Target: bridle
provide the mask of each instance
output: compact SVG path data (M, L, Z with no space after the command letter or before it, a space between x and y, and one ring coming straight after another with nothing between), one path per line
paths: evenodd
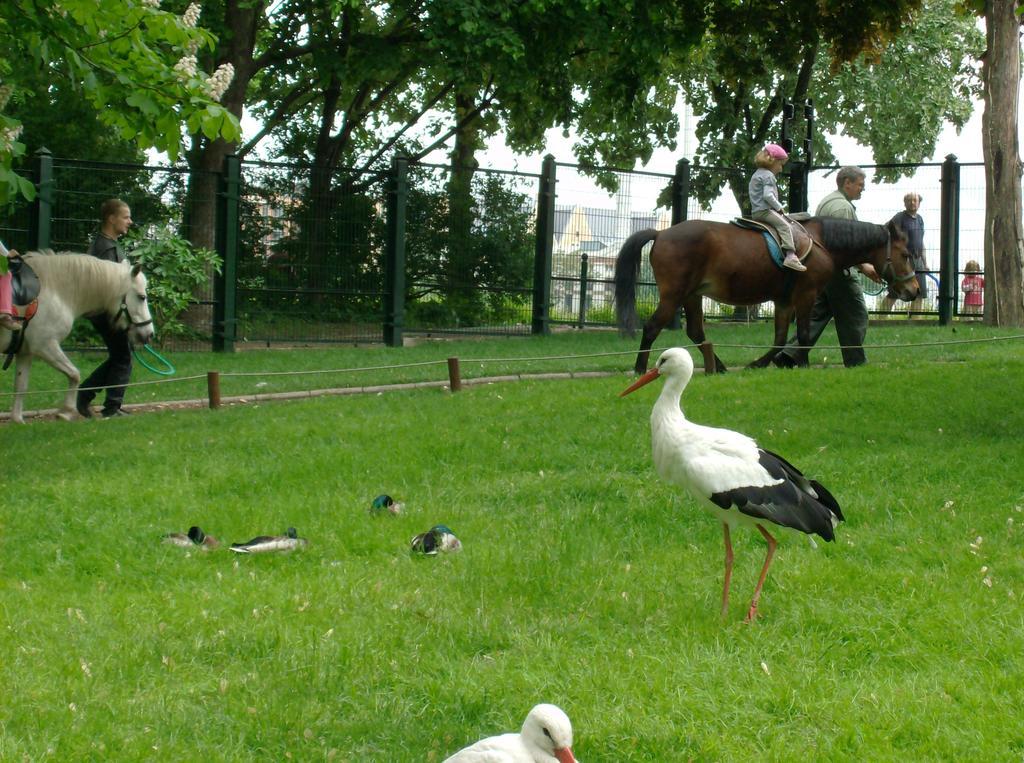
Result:
M129 325L138 328L153 324L153 319L151 318L145 321L134 321L127 308L126 293L122 298L119 310L117 312L114 316L113 321L116 324L123 315Z
M886 258L885 263L879 275L889 284L897 283L909 280L916 277L916 272L912 270L909 274L903 275L896 275L892 262L892 238L887 229Z

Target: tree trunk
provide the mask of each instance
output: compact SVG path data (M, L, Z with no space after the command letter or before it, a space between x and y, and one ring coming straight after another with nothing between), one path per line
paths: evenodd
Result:
M184 206L183 233L193 246L215 249L217 194L225 157L236 151L237 144L218 139L211 141L200 132L194 135L191 149L185 154L190 170ZM249 84L254 72L253 56L257 31L265 6L265 2L247 2L243 0L228 0L224 8L224 27L232 31L224 36L215 55L214 65L230 63L234 66L234 76L221 101L222 105L237 118L241 118ZM212 309L210 305L197 304L188 309L183 319L186 324L204 332L212 320ZM214 273L211 268L208 274L209 286L197 288L195 296L198 301L207 301L213 288Z
M1022 225L1021 161L1019 153L1017 104L1020 80L1020 23L1016 13L1016 0L985 0L987 50L983 57L984 111L982 123L984 156L986 169L986 212L984 251L985 269L984 310L987 325L1024 327L1024 231Z
M456 133L454 146L451 156L451 174L448 186L449 210L449 247L447 269L447 298L449 306L458 316L460 324L478 320L480 309L480 292L474 289L475 283L474 273L476 266L472 245L473 206L472 185L473 176L479 164L474 155L480 144L480 118L474 118L459 128ZM471 93L458 92L455 99L455 121L460 122L476 107L475 98Z

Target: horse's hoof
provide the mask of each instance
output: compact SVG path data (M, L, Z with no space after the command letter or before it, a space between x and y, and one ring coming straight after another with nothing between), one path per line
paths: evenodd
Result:
M62 411L57 414L57 418L69 422L73 421L78 417L76 412Z
M783 352L779 352L773 357L771 362L778 368L787 369L793 368L799 366L799 362L794 360L790 356Z

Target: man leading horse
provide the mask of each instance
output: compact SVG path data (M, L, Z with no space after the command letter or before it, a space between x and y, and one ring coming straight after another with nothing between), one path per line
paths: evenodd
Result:
M881 283L882 279L870 262L843 269L837 269L814 303L810 318L810 340L806 352L817 342L830 321L834 318L844 364L847 368L862 365L867 362L863 346L868 324L868 313L862 289L854 271L858 270L874 282ZM815 216L857 221L856 209L852 202L860 199L865 186L866 175L858 166L843 166L836 175L837 189L823 198L816 209ZM775 355L773 362L778 367L794 367L798 362L798 340L795 333L782 351Z

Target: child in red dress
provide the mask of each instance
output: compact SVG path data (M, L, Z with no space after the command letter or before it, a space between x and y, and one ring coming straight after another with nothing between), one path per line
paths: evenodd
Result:
M961 289L964 294L964 314L979 315L983 312L983 301L984 279L980 274L979 264L974 260L970 260L965 267L965 276L962 281Z

